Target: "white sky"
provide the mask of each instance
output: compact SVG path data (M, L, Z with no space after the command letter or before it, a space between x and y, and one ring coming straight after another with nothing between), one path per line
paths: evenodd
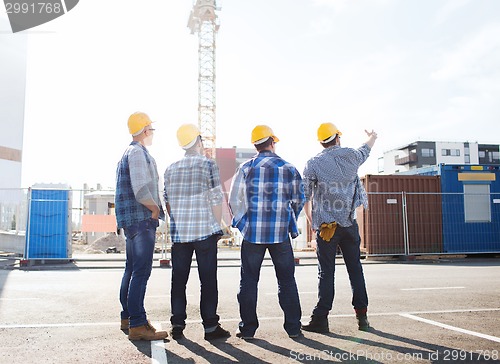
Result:
M221 25L217 39L217 147L249 147L250 130L257 124L269 124L281 140L277 152L301 171L308 159L321 150L316 140L316 126L325 121L334 122L343 133L342 146L357 147L366 139L363 129L376 130L379 138L360 174L377 173L377 159L385 151L416 140L473 141L500 144L500 0L274 0L224 1L219 14ZM145 111L155 121L156 135L151 151L162 175L166 166L183 155L175 140L175 132L180 123L197 123L197 36L191 35L186 25L192 4L191 0L82 0L73 10L58 19L28 31L28 71L23 154L23 188L38 182L68 183L77 190L85 183L114 187L116 164L130 140L125 121L132 112Z

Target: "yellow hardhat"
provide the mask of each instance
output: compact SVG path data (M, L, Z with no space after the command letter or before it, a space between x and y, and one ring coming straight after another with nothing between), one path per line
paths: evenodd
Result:
M128 126L130 134L134 135L134 136L139 134L139 132L141 132L144 127L150 125L152 122L147 114L146 114L142 112L135 112L129 117L128 122Z
M177 139L180 146L184 149L188 149L192 147L195 143L197 139L197 137L201 135L201 133L199 129L196 125L192 124L183 124L178 128L177 133Z
M258 125L252 130L251 139L251 143L257 145L262 143L266 141L269 137L273 138L274 142L279 142L279 140L274 134L274 133L270 127L265 125Z
M317 131L318 140L322 143L327 143L331 141L337 135L341 136L342 134L338 129L333 123L322 123L319 127Z

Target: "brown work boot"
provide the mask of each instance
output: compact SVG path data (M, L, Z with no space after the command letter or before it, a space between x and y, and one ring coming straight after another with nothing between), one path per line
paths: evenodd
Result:
M156 328L153 326L149 320L148 319L146 324L149 328L150 329L154 332L156 332Z
M144 340L148 341L161 340L165 339L169 334L165 331L156 331L154 327L148 322L144 325L136 327L130 327L128 336L129 340Z
M121 330L125 331L129 330L129 319L121 319L121 323L120 328Z

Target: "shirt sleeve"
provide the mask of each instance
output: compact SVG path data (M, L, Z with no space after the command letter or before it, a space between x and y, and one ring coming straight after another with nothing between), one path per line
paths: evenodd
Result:
M246 212L246 189L245 178L243 170L240 165L237 170L231 184L230 192L229 203L233 216L233 226L236 226Z
M362 165L367 159L369 156L371 150L369 146L365 143L358 149L353 149L354 154L355 154L358 167Z
M221 205L223 200L223 195L220 177L219 171L217 166L215 162L209 160L209 165L208 172L209 170L208 183L208 198L211 205L214 206Z
M304 178L303 179L303 185L304 193L306 201L310 201L312 197L313 189L317 181L317 178L314 172L314 169L312 168L311 161L309 161L308 163L307 161L303 174Z
M168 182L169 180L168 169L167 169L164 174L164 188L163 195L165 204L169 203L169 197L167 191Z
M144 204L151 201L155 201L153 195L152 191L148 187L155 184L151 184L152 180L152 176L150 174L147 161L143 151L139 149L135 149L131 151L129 158L129 164L131 183L134 194L136 199L139 203Z
M296 217L298 217L306 201L304 190L304 183L301 176L299 172L294 168L292 171L293 175L292 186L292 194L291 198L292 204L292 208L294 212Z

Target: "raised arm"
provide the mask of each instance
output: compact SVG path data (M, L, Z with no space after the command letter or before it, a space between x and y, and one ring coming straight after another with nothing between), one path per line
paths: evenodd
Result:
M377 138L377 134L372 128L372 131L370 132L365 129L365 132L369 138L368 139L365 143L367 144L370 149L372 148Z

